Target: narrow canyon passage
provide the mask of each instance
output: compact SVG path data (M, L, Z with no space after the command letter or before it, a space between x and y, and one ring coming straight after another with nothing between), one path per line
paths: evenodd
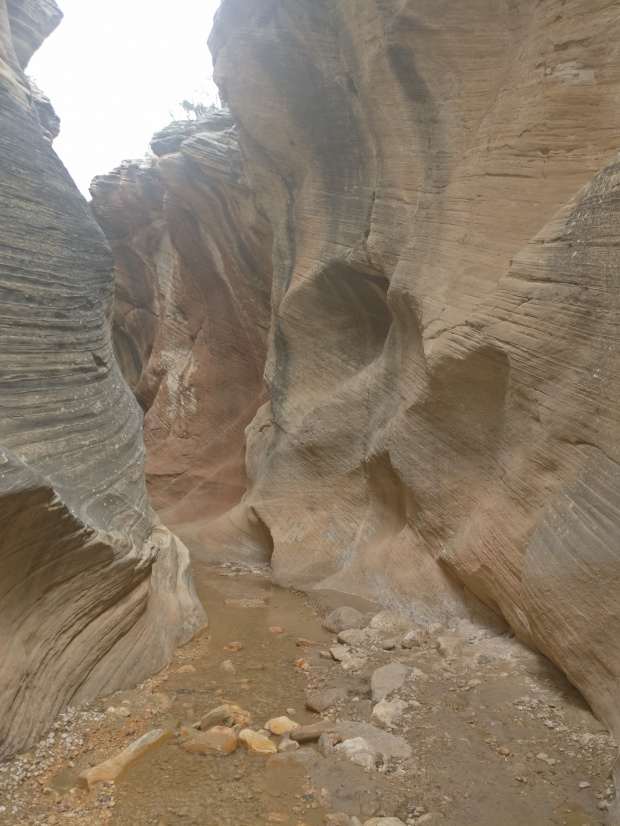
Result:
M547 659L522 645L511 634L495 634L467 622L453 632L438 626L418 627L406 617L334 591L305 595L270 585L267 568L195 563L194 572L198 595L210 614L209 629L177 651L170 666L131 691L120 692L63 715L32 750L0 766L0 823L22 826L73 824L77 826L250 826L273 823L301 826L375 824L375 817L398 817L388 823L504 826L599 826L611 792L608 775L615 744L571 685ZM241 724L259 732L267 721L284 716L303 727L318 723L333 724L335 751L313 741L274 756L283 738L267 732L273 754L253 754L241 743L228 755L193 753L182 747L202 736L197 727L208 713L227 703L235 703ZM75 786L80 773L116 755L145 733L158 729L169 732L169 739L115 781L84 789ZM321 623L325 613L333 630L351 623L367 627L329 631ZM331 612L337 605L352 605L355 610Z

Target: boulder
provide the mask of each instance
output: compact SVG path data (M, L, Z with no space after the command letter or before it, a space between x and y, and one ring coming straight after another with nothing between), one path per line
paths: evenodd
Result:
M357 610L347 606L343 606L336 609L327 616L323 622L323 627L332 632L337 634L348 629L357 629L362 628L364 621L364 616Z

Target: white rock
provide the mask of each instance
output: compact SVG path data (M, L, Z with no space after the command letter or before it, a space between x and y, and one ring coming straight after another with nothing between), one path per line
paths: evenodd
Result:
M372 745L365 739L361 737L357 737L345 740L335 748L347 757L351 758L357 754L366 753L376 756Z
M398 699L390 701L384 699L375 705L372 711L371 720L374 724L382 728L390 728L401 718L403 713L408 708L408 703Z

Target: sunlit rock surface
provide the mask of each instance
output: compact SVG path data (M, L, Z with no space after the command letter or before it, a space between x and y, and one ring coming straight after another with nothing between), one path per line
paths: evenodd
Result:
M118 362L146 414L144 436L147 449L147 480L151 502L166 523L191 544L214 534L210 523L240 501L247 487L245 468L245 429L267 397L263 379L270 319L271 261L272 234L267 218L256 209L254 194L249 190L231 116L227 111L215 111L197 121L175 122L154 137L151 145L156 156L151 162L126 164L106 176L96 177L91 187L94 213L115 252L116 270L114 339Z
M0 757L32 743L63 708L130 685L167 662L177 643L194 633L205 620L193 592L187 550L159 522L147 502L144 481L144 450L141 438L142 415L113 358L110 335L114 259L87 206L49 144L53 135L39 116L40 92L33 93L22 71L32 53L61 18L54 2L0 2L0 449Z
M456 0L322 0L318 2L224 0L210 41L221 94L238 122L239 144L261 207L269 218L274 234L272 328L265 377L270 397L247 432L248 493L229 521L228 553L272 551L273 574L278 583L344 589L403 609L413 617L443 620L467 610L471 595L506 618L521 637L547 653L582 690L597 712L618 733L620 665L618 515L618 322L620 254L619 166L615 154L620 147L620 16L608 3ZM258 528L249 539L249 519L237 530L243 508Z

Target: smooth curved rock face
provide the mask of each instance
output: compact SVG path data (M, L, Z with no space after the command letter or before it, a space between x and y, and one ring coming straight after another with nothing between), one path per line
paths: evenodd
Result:
M116 260L115 345L121 368L146 413L144 437L147 448L147 478L150 500L165 522L191 544L210 530L207 525L239 502L247 487L245 468L245 429L267 398L263 377L270 320L271 263L272 236L268 221L257 209L247 184L230 113L216 110L198 122L174 123L155 136L151 146L159 158L150 165L126 164L109 175L96 178L91 188L94 212L114 251Z
M265 376L270 398L248 430L248 494L229 518L229 553L272 551L273 574L278 583L335 588L377 599L418 619L442 620L465 612L470 594L508 619L523 639L540 648L564 669L607 723L620 730L617 684L620 679L618 516L618 330L620 97L619 16L606 4L440 0L317 0L224 0L210 40L220 92L238 121L239 140L253 186L275 234L272 332Z
M0 354L0 624L0 757L32 743L67 704L78 704L99 694L130 686L166 662L179 642L192 634L205 620L193 590L187 550L158 521L148 505L144 480L144 450L141 438L142 415L112 356L110 319L113 290L113 258L87 206L52 149L21 67L60 15L53 2L26 2L0 7ZM22 38L13 45L12 29Z

